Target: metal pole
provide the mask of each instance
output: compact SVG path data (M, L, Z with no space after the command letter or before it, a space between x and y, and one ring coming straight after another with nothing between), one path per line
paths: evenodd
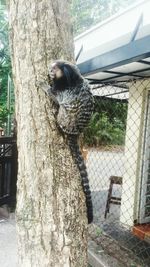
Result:
M8 112L7 127L7 136L10 136L11 132L11 79L8 73L8 81L7 96L7 106Z

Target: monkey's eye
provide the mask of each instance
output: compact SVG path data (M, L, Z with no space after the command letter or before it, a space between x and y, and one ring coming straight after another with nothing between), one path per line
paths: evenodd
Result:
M51 69L52 72L55 72L59 70L60 69L56 66L53 66Z

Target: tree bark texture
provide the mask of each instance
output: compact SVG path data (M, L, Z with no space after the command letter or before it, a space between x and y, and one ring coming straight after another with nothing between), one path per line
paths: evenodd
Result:
M87 266L87 223L85 201L81 185L79 172L72 159L68 146L56 127L55 120L55 115L56 111L52 102L50 102L42 91L36 87L36 82L47 78L48 66L54 59L62 59L73 60L73 40L69 15L69 1L65 0L10 0L10 42L15 90L18 148L18 162L19 166L18 175L17 211L16 212L18 243L19 266L28 267L32 266L43 267L47 266L60 267L78 267Z

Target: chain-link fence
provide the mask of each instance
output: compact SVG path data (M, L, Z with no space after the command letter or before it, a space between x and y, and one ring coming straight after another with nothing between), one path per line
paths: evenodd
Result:
M90 236L112 255L120 260L120 266L150 266L150 90L150 80L139 80L122 83L112 84L103 84L95 85L92 90L95 95L95 110L88 129L86 131L85 139L88 149L88 156L86 161L88 170L94 208L94 224L90 229Z

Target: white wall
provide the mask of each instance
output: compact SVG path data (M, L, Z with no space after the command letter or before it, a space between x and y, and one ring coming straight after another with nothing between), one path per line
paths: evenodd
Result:
M141 151L142 141L143 129L144 111L146 98L146 94L145 92L150 84L150 80L141 81L133 82L130 88L129 93L129 104L128 108L127 127L126 131L125 154L125 172L123 176L122 198L121 207L121 214L120 219L121 223L131 226L134 224L134 220L138 220L139 197L141 181Z

